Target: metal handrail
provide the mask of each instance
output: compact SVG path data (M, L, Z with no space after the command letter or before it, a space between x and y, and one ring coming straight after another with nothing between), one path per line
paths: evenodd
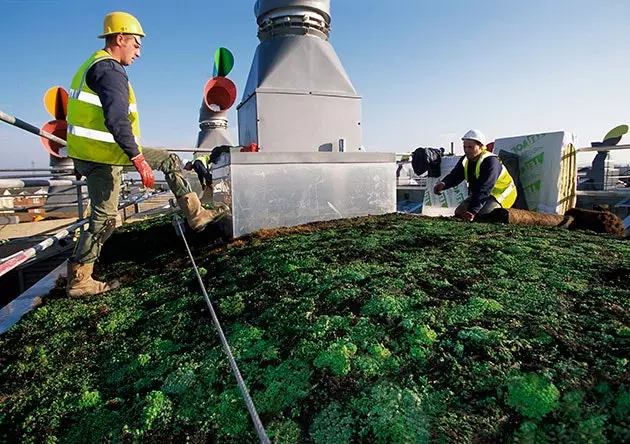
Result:
M60 231L54 235L40 242L34 246L30 247L0 260L0 277L6 274L54 244L54 243L66 237L76 229L84 226L89 223L89 219L85 218Z
M33 125L14 116L5 113L0 110L0 120L24 130L33 134L38 135L52 141L64 146L66 145L66 141Z
M49 178L51 177L51 173L47 173L49 174L27 174L29 175L21 174L0 174L0 179L20 179L25 178L29 179L36 178ZM74 174L64 174L63 176L58 174L55 174L55 176L60 177L74 177Z
M199 152L208 152L208 153L212 152L214 148L190 148L170 147L152 147L153 149L164 150L172 152L192 152L190 153Z
M48 248L58 241L68 236L77 229L86 227L84 226L89 223L89 218L83 218L63 230L31 247L20 251L4 258L0 258L0 277L14 269ZM165 194L167 192L162 192L133 199L123 202L119 205L118 210L124 209L129 206L137 204L145 200Z
M575 151L580 152L589 152L610 151L614 151L619 150L630 149L630 144L625 144L623 145L608 146L592 147L585 147L579 148Z
M31 179L25 178L23 179L0 179L0 188L4 189L7 188L17 188L15 189L30 187L46 187L65 186L86 185L86 181L82 180L64 179Z
M43 208L52 208L67 207L71 205L76 205L80 203L77 199L73 201L62 202L56 203L44 203L40 205L28 206L15 206L11 208L1 208L0 206L0 211L4 211L25 212L29 210ZM88 198L86 198L81 201L86 200Z
M64 147L68 144L66 141L52 134L40 129L29 123L16 117L0 111L0 121L2 121L33 134L50 140ZM197 148L171 148L149 147L153 149L160 149L179 152L211 152L213 149Z
M36 197L40 197L44 199L48 198L46 197L57 196L65 195L68 193L62 192L57 192L42 194L22 194L23 192L19 194L15 194L5 195L0 194L0 199L5 198L19 198Z
M73 169L60 169L50 168L46 169L42 168L36 169L21 169L17 168L19 169L0 169L0 173L4 173L23 172L42 172L57 173L66 172L70 173L68 175L72 174L74 173Z

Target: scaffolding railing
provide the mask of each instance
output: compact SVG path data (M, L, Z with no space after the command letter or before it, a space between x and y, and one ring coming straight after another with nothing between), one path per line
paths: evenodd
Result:
M83 218L64 229L33 246L22 250L4 258L0 259L0 277L6 274L29 260L71 234L78 229L83 229L89 222L89 218ZM120 203L118 209L123 210L127 207L133 205L137 205L143 201L168 193L164 192L136 197Z
M410 165L412 152L396 152L397 176L397 187L409 188L426 189L426 173L420 176L412 172L408 175L402 176L402 166ZM630 193L630 187L625 187L618 185L611 186L611 182L614 180L630 179L630 176L624 175L611 174L606 170L604 182L589 182L593 185L604 186L605 190L589 190L588 193L595 192L619 191L627 189ZM576 149L576 153L591 153L626 150L630 149L630 143L624 145L591 147L593 146L583 147Z

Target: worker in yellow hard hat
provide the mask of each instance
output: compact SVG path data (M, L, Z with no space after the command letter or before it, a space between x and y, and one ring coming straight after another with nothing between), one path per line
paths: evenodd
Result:
M123 12L113 12L106 15L103 26L103 33L97 37L101 38L105 38L109 35L124 34L136 35L141 37L145 37L145 34L138 20L133 15Z
M67 294L73 298L106 292L118 286L117 282L105 283L92 279L93 266L99 255L103 244L115 229L122 173L126 170L139 172L144 187L153 188L155 182L152 170L156 169L164 173L167 182L182 209L191 228L198 231L221 215L223 210L206 210L183 176L179 156L164 150L144 148L140 145L140 129L135 95L124 67L132 64L140 55L142 40L145 34L138 20L127 12L112 12L104 18L103 31L98 37L105 39L105 47L91 55L78 69L71 83L68 105L68 131L67 140L68 156L73 159L76 170L86 178L91 207L89 229L83 233L68 264L68 277Z

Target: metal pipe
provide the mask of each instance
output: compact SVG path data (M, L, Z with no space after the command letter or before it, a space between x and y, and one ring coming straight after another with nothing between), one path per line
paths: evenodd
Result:
M17 253L4 259L0 263L0 277L27 261L38 253L48 248L61 239L69 235L73 231L80 226L83 226L88 223L88 217L79 221L74 224L39 243L34 246Z
M0 259L0 277L9 272L30 259L40 252L50 247L57 241L66 237L73 231L78 228L83 228L89 222L89 218L84 218L52 236L32 247L25 249L7 257ZM130 200L120 204L118 208L119 210L131 205L139 203L145 200L165 194L167 192L163 192Z
M57 203L44 203L44 204L32 206L15 206L9 210L16 212L23 212L28 210L41 208L45 209L48 208L59 208L61 204ZM83 202L79 201L68 201L63 203L65 205L79 204Z
M36 194L19 194L11 195L3 196L5 195L0 195L0 199L5 198L18 198L39 197L45 199L55 196L64 196L68 194L64 192L62 193L58 193ZM57 206L60 204L53 204ZM84 200L88 198L84 197ZM68 203L72 203L74 202L70 202Z
M17 207L6 209L2 209L2 211L9 211L12 213L7 213L5 214L21 213L25 213L33 209L46 209L47 207L42 206L26 207ZM57 205L52 205L48 207L49 208L57 208L59 207L58 203ZM68 202L68 204L74 204L77 202Z
M39 136L46 138L63 146L66 146L66 141L52 134L42 130L29 123L22 120L13 116L0 111L0 120L24 130Z
M36 178L50 178L52 174L41 174L23 175L25 174L17 175L8 175L0 174L0 179L18 179L25 178L29 179ZM75 177L73 173L69 173L63 175L67 176L71 176ZM55 176L59 176L58 174Z
M585 147L579 148L575 151L582 153L580 152L596 152L603 151L601 152L619 150L630 149L630 144L627 144L623 145L611 146L589 147Z
M36 197L40 197L45 199L48 197L56 195L62 195L65 193L56 193L36 194L20 194L22 193L18 194L12 195L14 194L3 196L5 195L0 195L0 199L3 198L19 198Z
M18 172L52 172L56 173L69 172L67 173L72 174L74 173L72 169L59 169L51 168L45 169L41 168L43 169L0 169L0 173L4 173L11 172L9 173Z
M214 147L210 148L186 148L172 147L174 148L168 147L157 147L152 149L157 149L166 150L172 152L208 152L208 153L212 152L212 151Z
M63 146L66 146L66 141L52 134L42 130L27 122L13 116L0 111L0 120L39 136L46 138ZM160 149L177 152L211 152L213 149L187 148L170 148L148 147L146 148Z
M87 183L82 180L76 181L78 180L50 179L21 179L0 179L0 188L14 188L18 189L28 187L44 187L65 186L84 185Z
M580 190L576 191L576 196L593 197L601 197L622 198L626 198L630 197L630 189L627 189L627 191L620 191L625 189L623 188L615 190Z

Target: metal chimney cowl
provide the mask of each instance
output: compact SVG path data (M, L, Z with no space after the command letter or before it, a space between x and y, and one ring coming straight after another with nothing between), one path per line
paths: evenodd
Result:
M328 39L331 19L329 0L257 0L254 10L257 18L259 43L254 57L238 111L239 145L257 143L264 152L301 152L338 151L341 138L345 151L358 151L361 144L361 100Z
M259 25L266 19L282 14L282 9L293 9L298 12L315 12L321 14L328 23L330 23L330 0L295 0L291 1L283 0L257 0L254 9L255 14Z

